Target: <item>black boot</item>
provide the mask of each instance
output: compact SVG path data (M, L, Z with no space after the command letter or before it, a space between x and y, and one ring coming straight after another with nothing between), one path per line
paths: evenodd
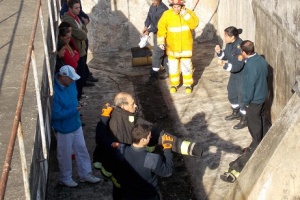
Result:
M240 122L236 125L233 127L233 128L237 130L240 129L247 127L247 123L246 116L247 115L241 114Z
M240 117L239 114L239 108L232 108L233 111L231 115L225 117L225 120L228 121L234 120L239 118Z

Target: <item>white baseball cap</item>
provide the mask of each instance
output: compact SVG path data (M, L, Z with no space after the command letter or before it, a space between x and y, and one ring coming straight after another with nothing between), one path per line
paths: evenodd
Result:
M63 76L67 76L71 78L71 79L75 81L81 78L80 77L77 73L76 73L74 68L68 65L65 65L61 67L59 71L59 74Z

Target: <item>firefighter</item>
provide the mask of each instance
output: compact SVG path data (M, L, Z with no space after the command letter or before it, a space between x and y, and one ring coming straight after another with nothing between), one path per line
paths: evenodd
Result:
M180 73L182 73L183 81L183 86L185 86L185 92L188 94L192 93L193 77L193 72L194 70L191 59L192 56L193 42L192 30L198 26L199 20L193 11L186 8L184 4L186 2L183 0L169 0L170 9L164 12L158 23L157 44L162 50L166 50L168 56L169 68L169 78L171 87L170 89L170 93L176 93L180 82Z
M231 115L225 117L226 122L231 120L240 119L239 123L232 128L237 129L241 129L247 126L246 117L246 111L244 107L242 87L243 87L243 76L244 60L240 46L243 40L238 36L242 33L242 29L237 29L236 27L230 26L224 30L224 39L226 43L226 47L222 51L220 45L216 45L215 50L219 59L220 59L219 64L226 71L230 72L230 75L227 88L228 92L228 98L231 105L233 111ZM226 59L227 63L223 63Z

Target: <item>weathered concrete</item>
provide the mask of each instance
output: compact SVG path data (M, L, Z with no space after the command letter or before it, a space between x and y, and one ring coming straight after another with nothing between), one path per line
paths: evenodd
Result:
M266 59L269 63L272 71L269 85L273 88L273 93L270 93L269 98L268 107L272 105L271 110L271 116L273 121L278 117L284 107L292 96L291 89L295 81L296 75L300 73L299 61L298 56L300 52L299 46L300 42L299 25L300 5L300 1L276 1L272 2L261 0L252 1L256 20L256 49L260 54L264 54Z
M228 195L225 199L231 200L252 199L270 199L274 200L279 199L300 199L300 167L298 162L300 147L299 143L300 121L300 97L294 94L265 137L245 167Z
M121 0L99 0L95 1L87 0L82 2L84 11L90 15L91 22L88 26L89 32L88 36L90 41L90 51L94 53L116 51L123 50L127 50L138 45L141 34L147 15L151 1L147 0L142 1L138 0L127 1ZM201 42L213 39L215 37L217 21L216 13L217 7L217 0L209 1L211 0L203 0L205 1L200 1L195 10L196 14L200 19L200 24L195 30L195 37ZM193 9L195 5L196 1L190 0L186 0L186 7ZM169 5L167 0L162 1L167 5ZM152 40L150 42L152 45Z

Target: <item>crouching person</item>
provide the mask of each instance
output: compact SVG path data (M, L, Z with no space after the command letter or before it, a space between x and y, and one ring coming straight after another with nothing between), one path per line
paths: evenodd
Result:
M75 81L81 78L70 65L62 66L59 71L55 76L54 87L54 92L52 112L52 125L57 134L57 157L59 164L59 184L71 187L75 187L79 185L72 179L72 150L75 153L79 176L81 182L97 183L101 179L92 175L91 161L86 146L82 129L79 111L81 107L78 102L76 86Z
M127 146L124 151L124 158L123 162L120 166L122 173L120 180L121 185L122 197L123 200L160 200L161 196L159 190L157 179L158 176L167 177L171 175L173 171L172 152L172 147L174 140L171 136L164 134L162 137L163 155L156 154L150 153L146 150L146 147L149 143L151 136L151 129L149 125L140 124L142 125L134 125L132 132L132 136L133 142L131 146Z

